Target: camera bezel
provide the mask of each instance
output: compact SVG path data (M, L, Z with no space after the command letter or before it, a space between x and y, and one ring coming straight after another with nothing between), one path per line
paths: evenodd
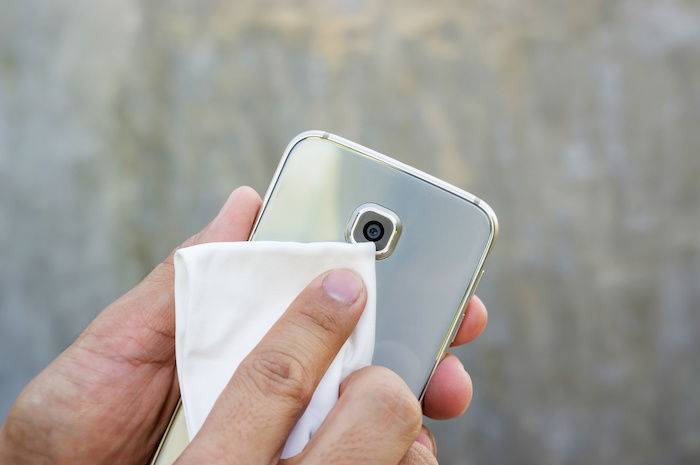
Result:
M402 225L398 216L392 211L380 205L373 203L365 203L356 208L351 217L345 232L345 240L352 243L365 242L374 242L376 250L375 256L378 261L388 257L393 253L401 233ZM369 239L365 236L364 231L365 226L374 221L378 222L384 230L384 234L379 240L375 241Z

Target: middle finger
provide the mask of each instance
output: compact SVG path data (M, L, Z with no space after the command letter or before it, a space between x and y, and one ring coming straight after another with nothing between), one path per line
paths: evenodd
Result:
M301 454L283 462L286 465L393 465L399 463L419 435L422 418L420 406L415 396L400 377L385 367L377 366L369 366L354 372L341 384L339 399Z

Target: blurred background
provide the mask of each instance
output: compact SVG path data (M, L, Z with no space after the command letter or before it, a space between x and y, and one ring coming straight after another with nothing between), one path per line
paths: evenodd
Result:
M234 187L246 183L264 192L287 142L301 130L322 129L342 135L458 185L486 199L499 215L502 232L479 291L490 310L490 325L480 340L458 351L476 384L472 407L462 419L430 424L438 436L441 464L700 464L700 3L693 0L605 0L339 1L173 0L26 0L0 2L0 419L24 384L70 343L100 309L135 284L179 242L209 221Z

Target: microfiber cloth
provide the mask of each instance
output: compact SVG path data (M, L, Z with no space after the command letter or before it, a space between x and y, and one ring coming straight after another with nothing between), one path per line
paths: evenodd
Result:
M175 254L176 360L182 402L189 438L193 438L200 429L218 397L241 362L257 344L302 290L317 276L330 269L349 268L361 275L367 290L366 307L353 333L342 347L325 374L313 395L309 405L289 436L281 458L294 456L301 451L336 402L340 383L350 373L371 363L374 349L376 316L375 247L373 243L354 244L325 242L308 243L252 241L245 242L208 243L181 249Z

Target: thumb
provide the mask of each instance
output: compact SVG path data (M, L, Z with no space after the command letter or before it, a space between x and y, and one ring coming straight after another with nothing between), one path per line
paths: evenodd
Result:
M81 338L91 335L109 335L109 338L91 338L104 345L96 350L102 353L118 351L120 358L159 363L168 363L174 360L174 342L175 324L173 288L174 282L174 270L173 261L174 253L181 248L208 242L223 241L243 241L248 239L261 203L260 197L251 187L241 187L233 191L216 217L202 230L188 239L172 251L164 261L160 264L135 287L105 309L88 327ZM103 346L111 341L130 340L136 342L127 346L122 345L113 348Z

